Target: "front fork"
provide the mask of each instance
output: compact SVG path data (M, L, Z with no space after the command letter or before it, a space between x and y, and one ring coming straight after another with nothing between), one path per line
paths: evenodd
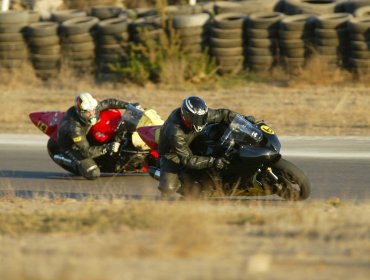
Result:
M253 177L253 181L252 182L253 186L263 187L263 179L260 181L256 178L262 175L262 178L266 178L265 179L269 185L274 186L277 190L281 190L281 184L279 184L279 180L278 176L274 173L271 167L269 167L262 169L258 169L258 170Z

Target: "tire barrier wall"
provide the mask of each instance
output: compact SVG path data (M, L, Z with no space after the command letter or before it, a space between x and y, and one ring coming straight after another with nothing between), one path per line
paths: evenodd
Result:
M358 74L368 74L370 71L370 17L366 17L362 18L351 18L348 24L348 29L350 33L350 54L349 59L352 70Z
M347 27L349 20L353 17L349 14L343 13L333 13L331 14L325 14L321 15L316 18L315 37L315 45L317 50L321 55L322 59L331 67L334 68L338 66L347 67L349 66L349 55L350 51L349 38L349 33Z
M60 39L58 35L58 24L54 22L38 22L29 25L25 31L29 49L30 59L35 71L36 76L42 79L46 79L53 78L57 77L60 71L61 63L61 52Z
M118 17L116 18L110 18L100 21L98 25L97 52L97 75L99 80L118 80L119 78L115 72L115 68L124 67L127 61L129 36L127 17Z
M246 35L248 48L247 49L247 62L250 70L258 72L270 70L277 63L278 57L278 35L279 25L284 16L282 13L276 12L269 13L253 13L248 18L247 30Z
M334 67L343 67L355 73L368 73L370 68L370 0L346 1L322 0L290 0L278 1L266 0L263 4L257 5L258 0L249 1L202 3L194 7L186 6L169 6L165 8L167 17L164 21L159 12L154 9L140 9L126 10L121 7L109 6L94 6L89 11L74 9L53 12L48 21L41 21L37 12L31 11L14 12L0 12L0 66L2 70L15 69L28 59L32 64L38 77L44 79L55 78L65 64L77 74L93 74L106 80L118 79L117 70L125 66L128 61L132 44L138 45L146 43L148 39L159 43L161 36L176 36L181 51L195 57L206 53L214 60L219 74L234 74L246 69L253 71L267 71L277 65L283 66L288 73L302 68L313 53L318 53L326 63Z
M26 44L24 40L22 31L28 24L28 20L29 16L27 11L17 12L10 11L8 12L0 13L0 67L4 69L14 69L20 67L27 58L27 49Z
M279 48L280 48L281 62L287 72L294 72L304 67L309 57L312 53L312 49L314 41L314 37L315 17L310 15L302 14L300 15L286 16L281 20L278 34Z
M208 24L210 17L210 15L206 13L194 13L196 14L174 15L170 20L170 24L169 28L173 27L175 39L179 41L180 48L182 52L195 58L199 57L203 52L208 44L209 40L208 31Z
M210 45L210 54L215 57L219 73L223 74L226 73L230 73L235 74L241 71L244 67L244 56L245 48L244 35L247 16L241 13L224 13L216 16L212 22Z

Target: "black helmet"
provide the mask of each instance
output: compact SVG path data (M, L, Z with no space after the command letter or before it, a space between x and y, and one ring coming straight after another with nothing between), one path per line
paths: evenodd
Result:
M83 92L78 95L75 100L75 109L77 114L82 122L86 124L92 125L96 124L99 120L100 116L100 113L98 109L98 104L97 100L93 98L91 94L86 92Z
M207 123L208 113L208 108L206 104L201 98L194 96L190 96L183 100L181 107L181 114L184 122L187 127L192 128L196 131L199 132L205 127Z

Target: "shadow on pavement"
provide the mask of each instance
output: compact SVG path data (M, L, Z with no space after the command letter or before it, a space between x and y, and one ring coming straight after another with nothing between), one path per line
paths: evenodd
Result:
M15 178L36 179L83 179L83 178L75 176L71 174L66 173L62 172L52 172L34 171L14 170L0 170L0 178Z
M0 170L0 178L13 178L36 179L44 179L67 180L87 180L80 176L74 175L70 173L62 172L53 172L35 171L15 170ZM147 174L140 173L122 174L106 173L102 173L101 176L103 178L115 177L138 176L150 176Z

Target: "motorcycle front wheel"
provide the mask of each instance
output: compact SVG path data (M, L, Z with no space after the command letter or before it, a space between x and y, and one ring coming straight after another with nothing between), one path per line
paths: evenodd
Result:
M279 196L287 200L294 201L307 199L310 195L311 191L311 184L308 178L301 169L300 169L292 163L284 159L280 159L279 161L271 165L272 172L278 177L278 181L275 185L275 193Z

